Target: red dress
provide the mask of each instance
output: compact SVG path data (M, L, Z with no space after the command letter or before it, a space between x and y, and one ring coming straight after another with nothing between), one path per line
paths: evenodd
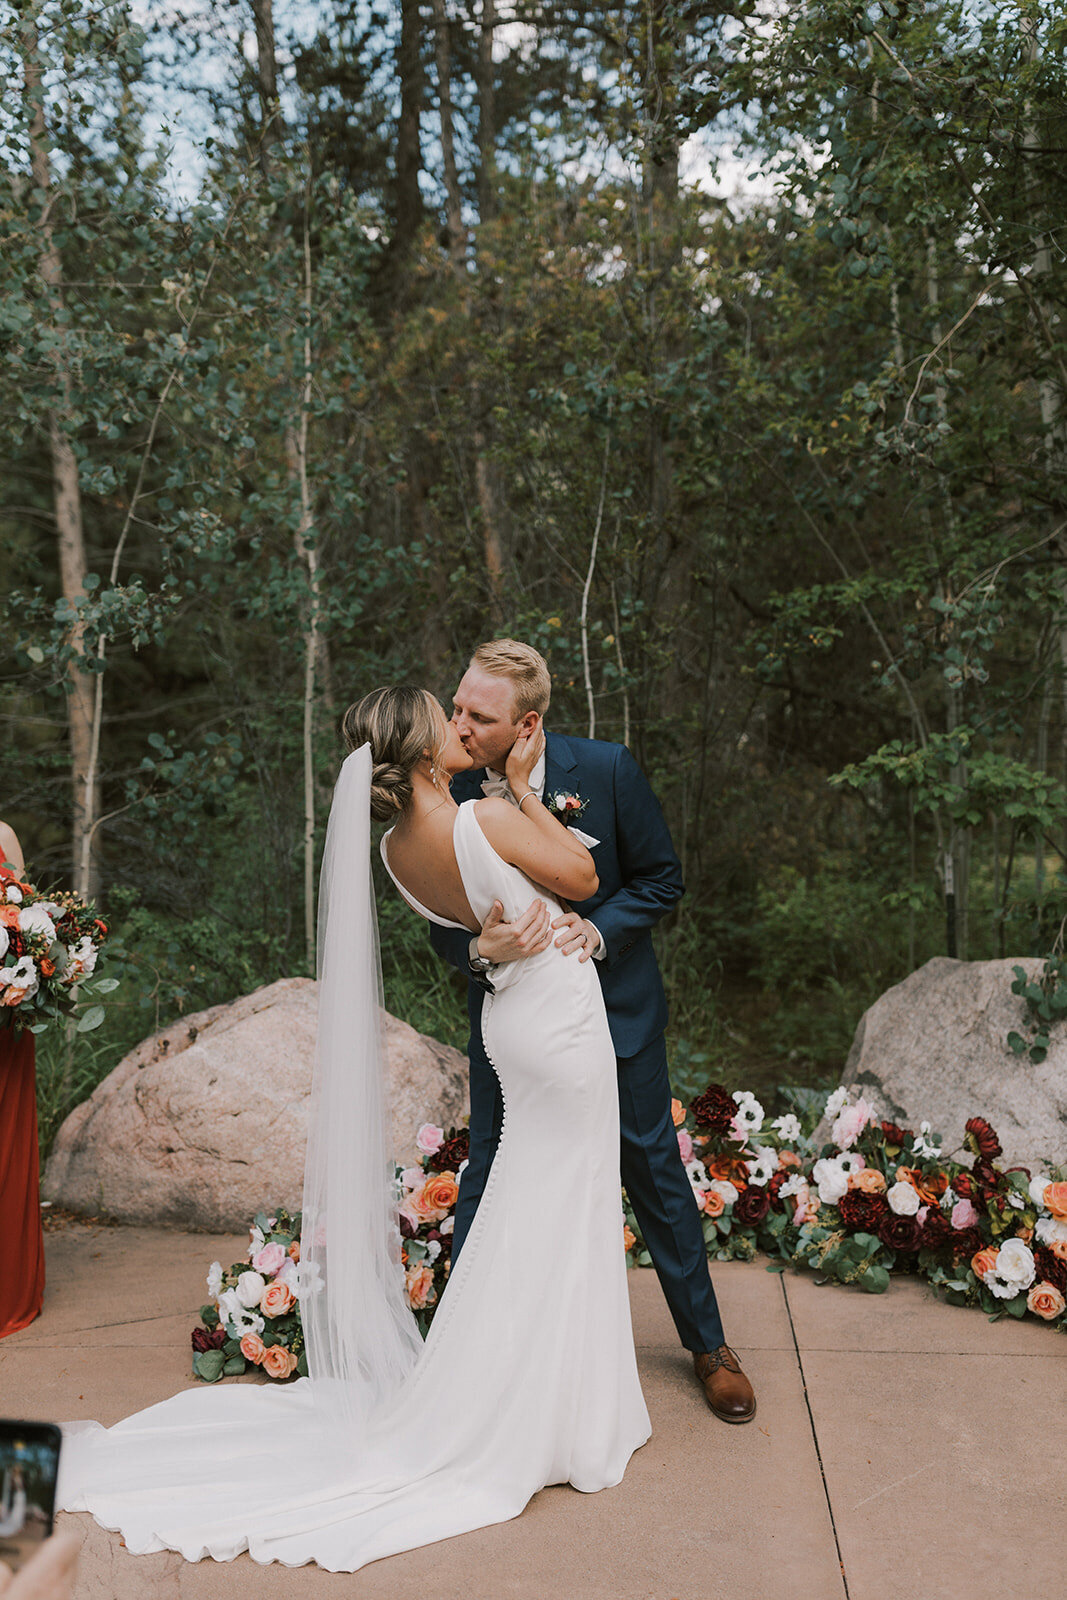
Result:
M39 1166L35 1079L35 1036L24 1030L16 1033L7 1020L0 1024L0 1338L27 1326L41 1311L44 1286L44 1255L39 1198ZM0 871L0 882L8 875Z

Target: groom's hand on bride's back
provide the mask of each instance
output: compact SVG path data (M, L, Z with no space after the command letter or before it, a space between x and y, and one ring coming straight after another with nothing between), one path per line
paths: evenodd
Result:
M493 964L500 964L526 958L539 953L551 944L553 933L549 909L541 899L535 899L519 917L509 922L504 919L503 905L495 901L483 925L477 942L478 954Z

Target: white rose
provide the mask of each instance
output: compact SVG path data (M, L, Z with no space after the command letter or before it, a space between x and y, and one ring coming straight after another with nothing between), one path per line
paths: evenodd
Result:
M713 1180L708 1186L709 1191L718 1194L726 1206L732 1206L736 1201L738 1194L737 1188L727 1180Z
M1054 1243L1067 1243L1067 1222L1060 1221L1049 1216L1043 1216L1036 1221L1035 1231L1037 1238L1043 1243L1050 1245Z
M450 1215L439 1224L439 1231L445 1236L453 1234L455 1220L454 1216Z
M10 941L6 927L0 924L0 957L6 956Z
M812 1177L816 1183L820 1200L823 1204L836 1205L848 1190L847 1176L838 1159L824 1158L815 1163L812 1172Z
M220 1261L215 1261L211 1264L207 1278L207 1287L209 1295L212 1299L217 1300L221 1291L223 1271Z
M1044 1173L1037 1175L1030 1180L1029 1187L1029 1196L1036 1206L1043 1207L1045 1191L1051 1181L1049 1175ZM0 953L2 953L2 946L0 946Z
M9 903L16 904L21 904L24 898L22 890L14 883L7 885L6 894L6 899Z
M786 1113L773 1121L772 1127L783 1141L788 1143L800 1139L802 1131L799 1119L794 1113Z
M1014 1284L1016 1292L1026 1289L1033 1283L1035 1276L1035 1266L1033 1254L1027 1245L1021 1239L1013 1238L1005 1242L999 1249L993 1271L1006 1282Z
M262 1275L254 1271L248 1271L240 1274L234 1292L241 1307L250 1310L258 1306L266 1286L266 1282Z
M18 918L18 925L21 931L31 936L40 935L46 937L50 944L56 939L56 929L52 919L40 903L21 909Z
M902 1181L893 1184L887 1191L887 1200L891 1210L897 1215L908 1216L915 1216L921 1203L917 1192L911 1184Z
M439 1240L429 1240L427 1243L427 1259L431 1264L435 1262L441 1251L441 1245Z

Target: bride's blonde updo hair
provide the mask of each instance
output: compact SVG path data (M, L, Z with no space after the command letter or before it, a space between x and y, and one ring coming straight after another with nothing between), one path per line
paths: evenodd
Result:
M439 762L444 750L443 712L431 692L412 686L395 686L376 689L348 708L342 722L342 733L350 751L369 743L373 762L370 796L371 815L376 822L395 820L409 802L413 792L412 773L428 752L435 763Z

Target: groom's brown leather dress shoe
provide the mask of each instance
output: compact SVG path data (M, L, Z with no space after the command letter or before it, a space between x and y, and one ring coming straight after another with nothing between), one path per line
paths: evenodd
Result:
M708 1405L719 1418L730 1423L746 1423L756 1415L756 1401L751 1384L742 1370L736 1353L725 1344L713 1353L694 1354L694 1365L697 1376L703 1386Z

